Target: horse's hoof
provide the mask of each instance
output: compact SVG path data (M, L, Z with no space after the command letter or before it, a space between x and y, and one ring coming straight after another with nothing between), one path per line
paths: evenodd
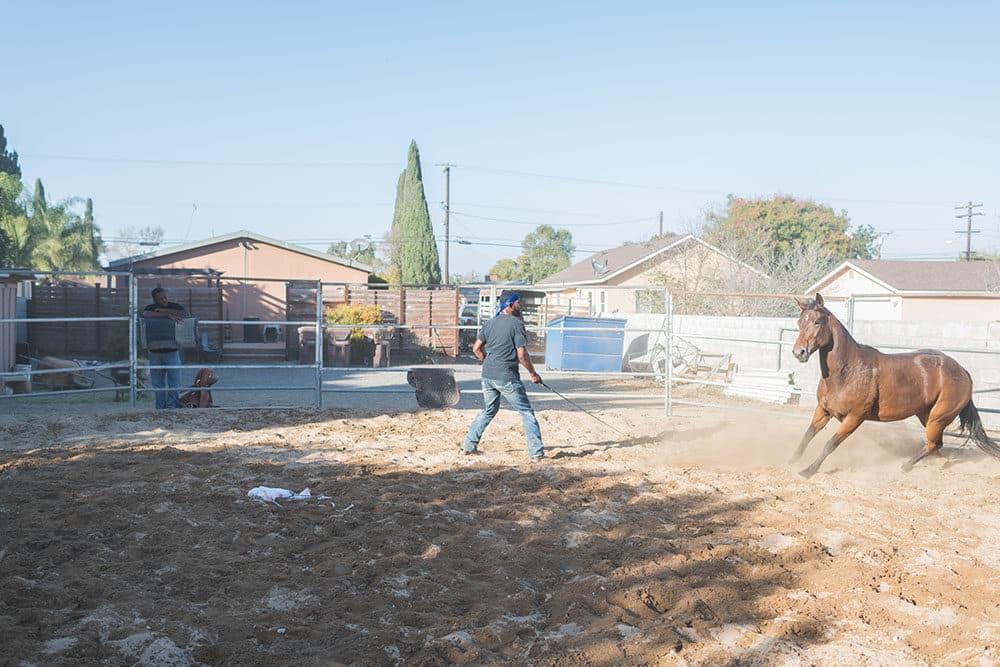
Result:
M801 478L805 479L809 479L814 475L816 471L809 468L801 470L798 474Z
M907 473L911 472L914 467L915 466L911 463L907 462L901 465L901 471Z

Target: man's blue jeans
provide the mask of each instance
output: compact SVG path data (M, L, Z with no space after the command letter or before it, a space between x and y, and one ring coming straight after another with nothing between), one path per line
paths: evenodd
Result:
M159 409L176 408L178 403L181 374L180 368L172 369L150 369L150 380L155 392L155 407ZM181 366L180 351L158 352L148 351L149 366ZM165 389L170 386L174 389Z
M484 409L472 423L462 446L467 451L475 451L484 431L499 411L501 395L520 413L527 438L529 456L534 457L544 455L539 425L529 401L523 383L519 380L505 382L482 378L482 385L484 400Z

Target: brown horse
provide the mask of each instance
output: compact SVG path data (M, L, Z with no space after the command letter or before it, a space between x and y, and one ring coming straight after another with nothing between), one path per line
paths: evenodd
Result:
M814 436L834 417L842 424L815 461L799 474L808 478L817 472L824 459L866 420L885 422L916 416L926 429L926 445L902 467L907 471L921 459L941 449L944 430L958 415L961 429L984 451L1000 459L1000 448L986 434L977 410L972 401L972 381L968 372L952 358L938 351L928 350L898 354L884 354L872 347L859 344L833 314L825 308L822 296L817 293L814 300L807 302L796 299L801 311L798 322L799 332L792 353L801 362L806 363L814 351L818 351L822 377L817 388L817 406L811 422L790 462L796 461Z

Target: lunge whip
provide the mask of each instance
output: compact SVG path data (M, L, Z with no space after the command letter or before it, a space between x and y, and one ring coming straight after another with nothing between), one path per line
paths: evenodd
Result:
M615 432L623 436L627 435L618 429L598 417L578 404L552 388L543 382L539 383L550 391L597 421L606 426Z

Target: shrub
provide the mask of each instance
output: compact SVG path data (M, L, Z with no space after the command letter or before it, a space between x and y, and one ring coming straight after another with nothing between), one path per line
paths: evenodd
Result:
M330 324L349 324L376 325L382 323L382 313L380 307L373 305L361 305L343 304L334 308L325 308L325 323ZM352 364L363 364L374 355L374 343L365 335L360 327L351 328L350 343L350 359Z

